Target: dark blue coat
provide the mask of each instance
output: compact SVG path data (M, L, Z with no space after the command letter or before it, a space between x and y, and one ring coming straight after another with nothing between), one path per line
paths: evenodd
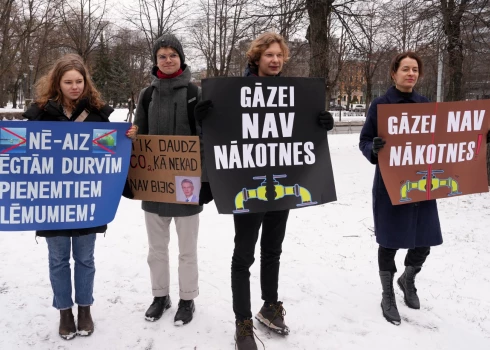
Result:
M427 98L416 93L403 93L392 86L384 95L377 98L371 103L366 120L360 135L359 148L367 159L376 166L372 193L373 197L373 208L375 235L378 244L386 248L409 248L434 246L442 244L442 237L436 200L398 205L392 205L385 185L381 175L377 157L372 154L372 140L378 135L377 110L377 104L414 103L422 103L429 102Z

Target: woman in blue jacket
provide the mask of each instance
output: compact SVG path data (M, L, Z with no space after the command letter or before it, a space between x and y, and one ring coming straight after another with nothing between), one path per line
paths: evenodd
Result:
M390 65L390 75L395 85L388 89L386 94L375 99L370 106L366 121L361 132L359 146L364 155L371 163L376 165L373 187L373 211L376 240L379 245L378 254L379 273L383 290L381 306L384 317L393 324L400 325L401 319L396 304L393 286L394 275L397 271L395 263L395 255L398 249L403 248L408 249L405 261L405 270L397 282L404 294L404 299L407 306L414 309L420 309L420 304L415 285L415 275L421 271L422 266L430 252L430 247L442 244L442 237L436 200L432 200L395 206L391 204L378 163L378 152L383 148L385 141L377 135L377 104L417 103L425 103L430 101L413 90L418 79L423 73L423 65L419 56L412 52L405 52L396 56Z

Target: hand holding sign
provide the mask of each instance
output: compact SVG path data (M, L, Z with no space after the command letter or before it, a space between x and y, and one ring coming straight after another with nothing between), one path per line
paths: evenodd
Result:
M384 146L386 143L387 142L380 137L375 137L373 140L373 144L372 151L375 156L377 156L379 152Z
M138 127L137 125L133 125L127 130L126 135L126 136L132 140L135 140L138 132Z
M202 182L200 191L199 196L199 205L207 204L211 202L214 198L213 197L209 183L210 182Z
M205 119L209 111L209 110L213 108L213 105L211 100L202 100L196 104L195 111L196 118L198 121L199 125L202 125L202 120Z
M319 124L326 130L328 131L334 128L334 121L333 117L331 113L327 111L322 111L319 115L318 120Z

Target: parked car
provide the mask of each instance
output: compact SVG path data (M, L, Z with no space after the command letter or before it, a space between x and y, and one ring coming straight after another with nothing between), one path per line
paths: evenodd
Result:
M352 104L351 106L351 110L355 112L364 112L366 109L366 105L364 104Z
M329 109L331 111L338 111L345 110L345 107L341 105L331 105Z

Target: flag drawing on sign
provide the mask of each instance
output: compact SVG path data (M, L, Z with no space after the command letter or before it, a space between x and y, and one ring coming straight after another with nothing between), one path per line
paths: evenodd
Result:
M93 153L107 153L114 154L116 150L117 142L117 130L107 129L93 129Z
M317 202L312 201L312 197L310 191L298 184L291 186L285 186L279 183L278 178L286 178L288 175L283 174L281 175L273 175L273 183L275 194L274 200L278 200L290 195L293 195L301 198L301 203L296 204L297 207L309 206L317 204ZM244 208L245 202L251 199L256 199L264 201L268 201L267 194L267 181L266 176L254 176L253 180L263 180L259 187L252 189L243 188L235 197L235 209L232 213L245 213L250 211Z
M2 127L0 130L0 154L7 153L26 153L26 128L8 128Z

